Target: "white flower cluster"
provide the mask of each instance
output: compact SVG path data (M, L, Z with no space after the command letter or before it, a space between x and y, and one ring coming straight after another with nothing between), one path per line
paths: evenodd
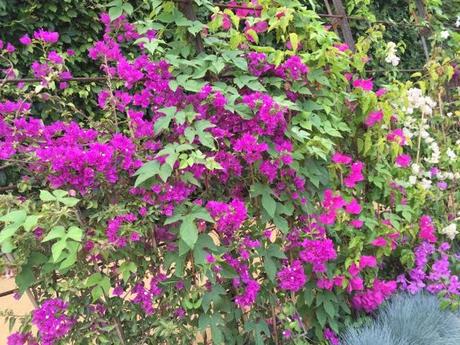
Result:
M449 31L445 30L446 31L442 31L440 34L441 38L444 39L448 39L450 35Z
M409 177L408 181L410 185L415 185L417 182L418 178L420 178L420 185L425 189L430 189L432 185L431 176L431 174L427 171L423 171L421 166L414 162L411 166L412 174L414 175L409 176Z
M411 114L413 113L415 109L419 109L424 115L430 115L433 113L433 109L437 103L428 96L423 96L423 91L417 88L412 88L408 90L408 96L409 106L407 110L408 113Z
M460 27L460 16L457 16L456 22L455 25L457 28Z
M430 134L428 131L429 129L428 119L424 118L420 120L420 125L418 125L416 119L411 116L406 116L403 131L406 136L411 139L420 135L424 143L429 147L431 152L431 156L423 159L430 164L438 164L440 160L441 154L440 149L438 144Z
M396 44L393 42L388 42L387 45L386 49L387 55L385 59L385 62L392 64L394 66L398 66L401 58L396 55L397 50L396 49Z
M452 173L454 172L446 172L448 171L442 172L442 171L438 174L438 178L440 179L447 180L459 180L460 178L460 172Z
M457 227L455 223L451 223L451 224L441 230L440 233L446 235L450 240L454 240L457 234L458 234Z
M412 175L408 179L408 184L413 186L419 182L421 187L427 190L431 188L434 181L434 179L441 182L449 180L460 180L460 172L455 173L448 171L440 171L439 169L434 178L432 172L428 170L424 170L423 166L416 163L411 164L411 169Z
M415 163L411 165L412 173L409 177L407 183L413 186L417 184L428 191L435 183L439 188L445 188L446 181L451 180L460 180L460 172L442 171L437 167L441 160L441 147L431 134L430 125L430 121L428 117L417 118L417 116L411 116L417 109L425 115L431 115L436 104L430 97L424 96L422 91L417 88L410 88L407 93L408 103L408 108L403 109L406 113L404 120L403 129L404 135L414 143L418 143L418 137L422 140L424 155L420 164ZM446 151L442 150L448 160L452 163L456 162L458 159L456 152L450 147ZM460 145L460 140L455 144ZM427 168L422 167L426 164ZM433 166L433 169L428 168Z

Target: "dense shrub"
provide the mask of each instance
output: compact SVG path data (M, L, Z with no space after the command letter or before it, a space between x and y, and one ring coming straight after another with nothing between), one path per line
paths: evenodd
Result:
M30 288L40 305L10 339L10 343L44 343L188 344L199 335L217 344L312 343L338 341L336 334L346 325L363 321L399 288L414 292L424 289L441 294L445 305L458 306L460 289L456 259L456 207L458 199L457 119L451 115L453 104L443 103L443 88L456 72L450 60L435 56L426 69L431 79L421 75L417 82L375 83L365 71L373 45L383 45L380 28L373 28L358 43L354 54L321 21L315 13L295 1L262 1L253 9L220 10L204 0L193 18L183 3L152 1L147 17L133 25L122 14L124 3L116 0L108 13L100 15L104 34L88 51L88 62L96 64L107 80L94 98L99 106L96 115L67 101L72 54L58 46L59 34L45 29L22 36L20 44L28 49L41 47L43 55L31 65L31 74L42 81L35 86L20 86L18 99L7 95L0 105L0 157L13 191L0 197L3 228L0 233L1 250L10 259L2 261L3 268L16 271L20 294ZM41 117L40 104L60 104L52 117ZM4 44L1 55L11 62L12 45ZM31 324L36 326L38 334L31 335Z
M390 345L407 344L430 345L452 345L460 343L460 318L452 312L441 310L437 297L423 294L411 295L407 295L401 294L396 296L378 312L376 319L366 326L360 329L350 329L344 334L343 345L354 345L377 344L386 344Z

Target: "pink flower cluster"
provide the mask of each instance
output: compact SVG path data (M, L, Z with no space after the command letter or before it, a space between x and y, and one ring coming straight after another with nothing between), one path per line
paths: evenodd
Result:
M394 293L397 287L396 281L384 281L377 279L373 282L373 287L362 292L357 293L352 299L352 304L355 309L359 310L363 310L369 313L375 310L389 297Z
M144 283L137 283L130 292L135 296L132 298L132 302L140 306L146 315L151 315L154 311L153 301L155 297L161 295L162 290L159 286L159 284L167 279L166 275L162 274L158 274L150 280L150 289L145 288Z
M419 223L419 229L420 227L419 235L420 239L433 243L437 241L436 235L435 234L436 230L432 222L432 221L431 217L427 215L424 215L420 218Z
M286 266L278 272L277 276L279 281L279 285L280 289L295 292L301 290L305 284L307 280L301 260L294 260L291 264Z
M32 318L32 324L37 327L40 337L42 345L52 345L57 341L65 336L69 333L76 322L74 319L66 315L68 304L59 298L46 300L38 309L33 311Z
M39 345L35 338L33 336L31 332L26 333L16 332L8 336L7 341L7 345Z
M303 250L299 252L299 256L304 262L312 264L313 270L315 272L326 272L326 262L336 259L337 255L336 250L335 252L334 244L331 239L323 239L313 240L305 239L302 243Z
M140 234L136 232L132 232L127 236L123 236L119 233L121 228L124 223L134 223L138 218L133 214L129 213L125 214L119 215L109 221L106 231L106 235L109 242L117 247L121 248L126 246L128 241L135 242L140 240Z
M229 203L225 203L216 201L209 201L206 206L206 207L210 214L216 221L216 229L218 233L222 236L224 240L228 241L232 239L236 231L238 231L243 223L247 218L247 211L245 205L241 200L235 199Z
M449 243L443 243L437 248L431 243L425 241L416 247L414 252L415 256L415 267L409 271L408 275L399 275L397 281L399 282L402 289L414 294L424 289L432 293L443 293L444 297L455 296L460 296L460 281L457 275L453 274L451 270L452 266L447 253L450 248Z

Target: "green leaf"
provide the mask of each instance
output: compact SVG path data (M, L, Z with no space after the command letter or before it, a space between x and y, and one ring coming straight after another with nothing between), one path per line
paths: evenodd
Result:
M68 195L68 192L67 192L63 190L57 189L58 190L54 190L52 194L58 199L65 197Z
M160 133L163 129L164 130L168 129L171 121L174 115L176 108L174 107L166 108L167 109L174 109L174 113L169 112L164 116L157 119L154 125L154 132L156 135Z
M76 205L80 200L76 198L70 197L64 197L66 198L61 198L57 200L66 206L71 207L72 207Z
M299 39L298 40L298 35L295 33L291 33L290 32L289 37L293 51L297 51L298 47Z
M47 202L52 201L56 201L57 198L48 191L44 190L43 190L41 191L40 192L40 196L39 196L42 201Z
M267 256L266 256L264 260L264 265L265 271L266 271L269 278L272 282L275 282L277 269L275 262L271 257Z
M62 239L55 243L54 243L51 249L52 254L53 262L58 262L59 258L60 258L62 253L67 246L67 243L65 239Z
M289 225L285 218L284 218L280 216L276 215L273 219L275 226L279 229L285 234L289 232Z
M273 218L275 216L276 208L276 202L271 196L270 194L266 189L262 195L262 205L264 209L268 214L269 216Z
M58 270L63 271L74 265L77 259L77 253L71 253L67 255L67 256L61 263Z
M202 303L201 305L205 313L207 313L211 305L211 303L218 304L221 302L222 298L219 296L223 295L227 294L226 293L222 286L218 285L212 286L212 290L204 294L203 298Z
M159 175L163 182L166 182L167 180L171 175L173 170L170 165L166 164L163 164L160 169L159 174Z
M31 266L25 265L26 266L22 266L21 272L16 276L15 281L19 289L19 293L22 294L23 292L34 284L35 280Z
M14 223L6 227L1 231L0 232L0 243L2 243L7 240L8 240L15 234L17 230L20 226L20 224Z
M125 3L124 5L123 3L122 10L129 15L131 15L132 14L134 9L133 10L133 6L129 3Z
M123 12L123 8L121 7L111 7L108 12L109 15L111 20L113 21L121 16Z
M57 238L61 238L65 236L65 228L62 226L56 226L51 229L51 230L42 240L42 242L46 242L53 239Z
M287 258L286 254L282 251L281 251L280 247L276 244L270 244L270 245L267 251L267 255L273 257L275 257L281 259L285 259Z
M322 307L321 307L317 309L316 316L317 320L321 327L323 327L326 325L327 319L327 315L325 311Z
M194 217L191 215L187 215L182 219L182 223L180 227L180 237L191 250L194 246L197 241L198 237L198 230L194 222Z
M68 238L70 238L75 241L80 242L83 236L83 230L75 226L71 226L68 230L67 235Z
M330 300L324 300L323 305L325 310L330 317L333 318L336 316L336 310L334 306Z
M196 219L201 219L211 223L214 223L214 220L210 215L206 208L198 206L194 206L192 209L191 215Z
M32 230L36 225L40 216L36 215L29 215L31 216L27 216L26 220L25 220L23 225L24 229L28 232Z
M122 275L123 281L126 283L128 280L131 274L131 273L135 273L137 271L137 267L135 263L133 262L125 262L120 265L119 271Z
M146 163L140 168L135 172L134 176L138 176L135 182L135 187L137 187L143 183L144 182L158 174L160 170L160 164L158 161L154 160L155 161L150 161Z
M102 277L101 273L97 272L93 274L86 280L85 287L90 287L98 284Z
M1 217L0 216L0 221L7 223L15 223L22 224L25 220L27 216L27 215L26 211L21 209L22 210L18 210L12 211L5 215Z

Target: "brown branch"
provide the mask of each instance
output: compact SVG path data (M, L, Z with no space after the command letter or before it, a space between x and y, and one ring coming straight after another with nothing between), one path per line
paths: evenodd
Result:
M3 297L13 294L19 291L18 290L17 288L9 290L8 290L0 293L0 298Z

